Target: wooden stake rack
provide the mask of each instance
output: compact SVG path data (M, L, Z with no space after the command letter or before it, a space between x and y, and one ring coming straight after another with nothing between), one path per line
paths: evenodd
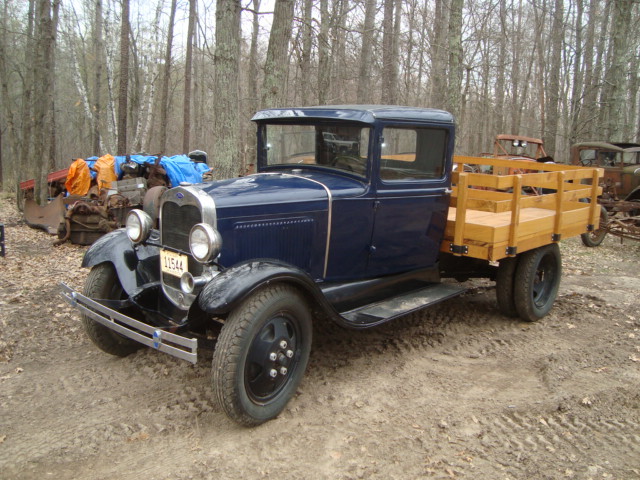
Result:
M539 163L534 161L462 156L454 156L453 188L444 239L440 250L457 255L494 261L573 236L598 228L600 211L597 198L601 191L598 179L604 175L603 169L556 164Z

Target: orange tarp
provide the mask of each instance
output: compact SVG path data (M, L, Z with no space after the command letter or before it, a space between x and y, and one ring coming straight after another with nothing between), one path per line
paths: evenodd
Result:
M91 182L91 174L87 163L83 159L77 158L71 165L68 170L67 179L65 183L65 186L69 194L74 195L80 195L82 196L86 195L89 190Z
M115 159L111 154L106 154L98 159L93 167L97 172L97 185L99 190L111 188L111 182L116 181L117 177L115 173Z

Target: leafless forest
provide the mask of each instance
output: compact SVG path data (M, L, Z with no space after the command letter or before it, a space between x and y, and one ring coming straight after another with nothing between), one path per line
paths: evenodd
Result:
M258 108L306 104L381 103L445 108L455 114L458 126L457 153L474 154L489 150L495 133L513 133L544 138L547 152L559 161L566 161L570 144L584 140L638 141L640 126L639 104L640 2L635 0L149 0L3 0L0 13L0 184L4 190L14 190L18 181L36 177L43 186L46 172L68 166L72 158L111 153L184 153L195 148L206 150L218 177L241 175L252 161L254 131L249 119Z

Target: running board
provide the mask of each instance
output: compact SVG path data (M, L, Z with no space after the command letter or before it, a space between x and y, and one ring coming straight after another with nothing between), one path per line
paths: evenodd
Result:
M358 308L341 313L341 316L352 326L358 328L369 327L377 325L437 303L442 301L460 295L468 289L456 285L439 283L417 290Z

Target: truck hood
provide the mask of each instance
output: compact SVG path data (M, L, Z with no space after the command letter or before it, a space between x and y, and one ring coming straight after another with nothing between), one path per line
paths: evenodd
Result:
M366 192L366 184L354 179L322 173L291 174L286 172L270 172L214 182L201 186L202 190L212 197L215 201L218 218L225 217L235 217L249 215L266 215L282 212L292 213L296 212L324 210L328 208L328 197L360 196Z

